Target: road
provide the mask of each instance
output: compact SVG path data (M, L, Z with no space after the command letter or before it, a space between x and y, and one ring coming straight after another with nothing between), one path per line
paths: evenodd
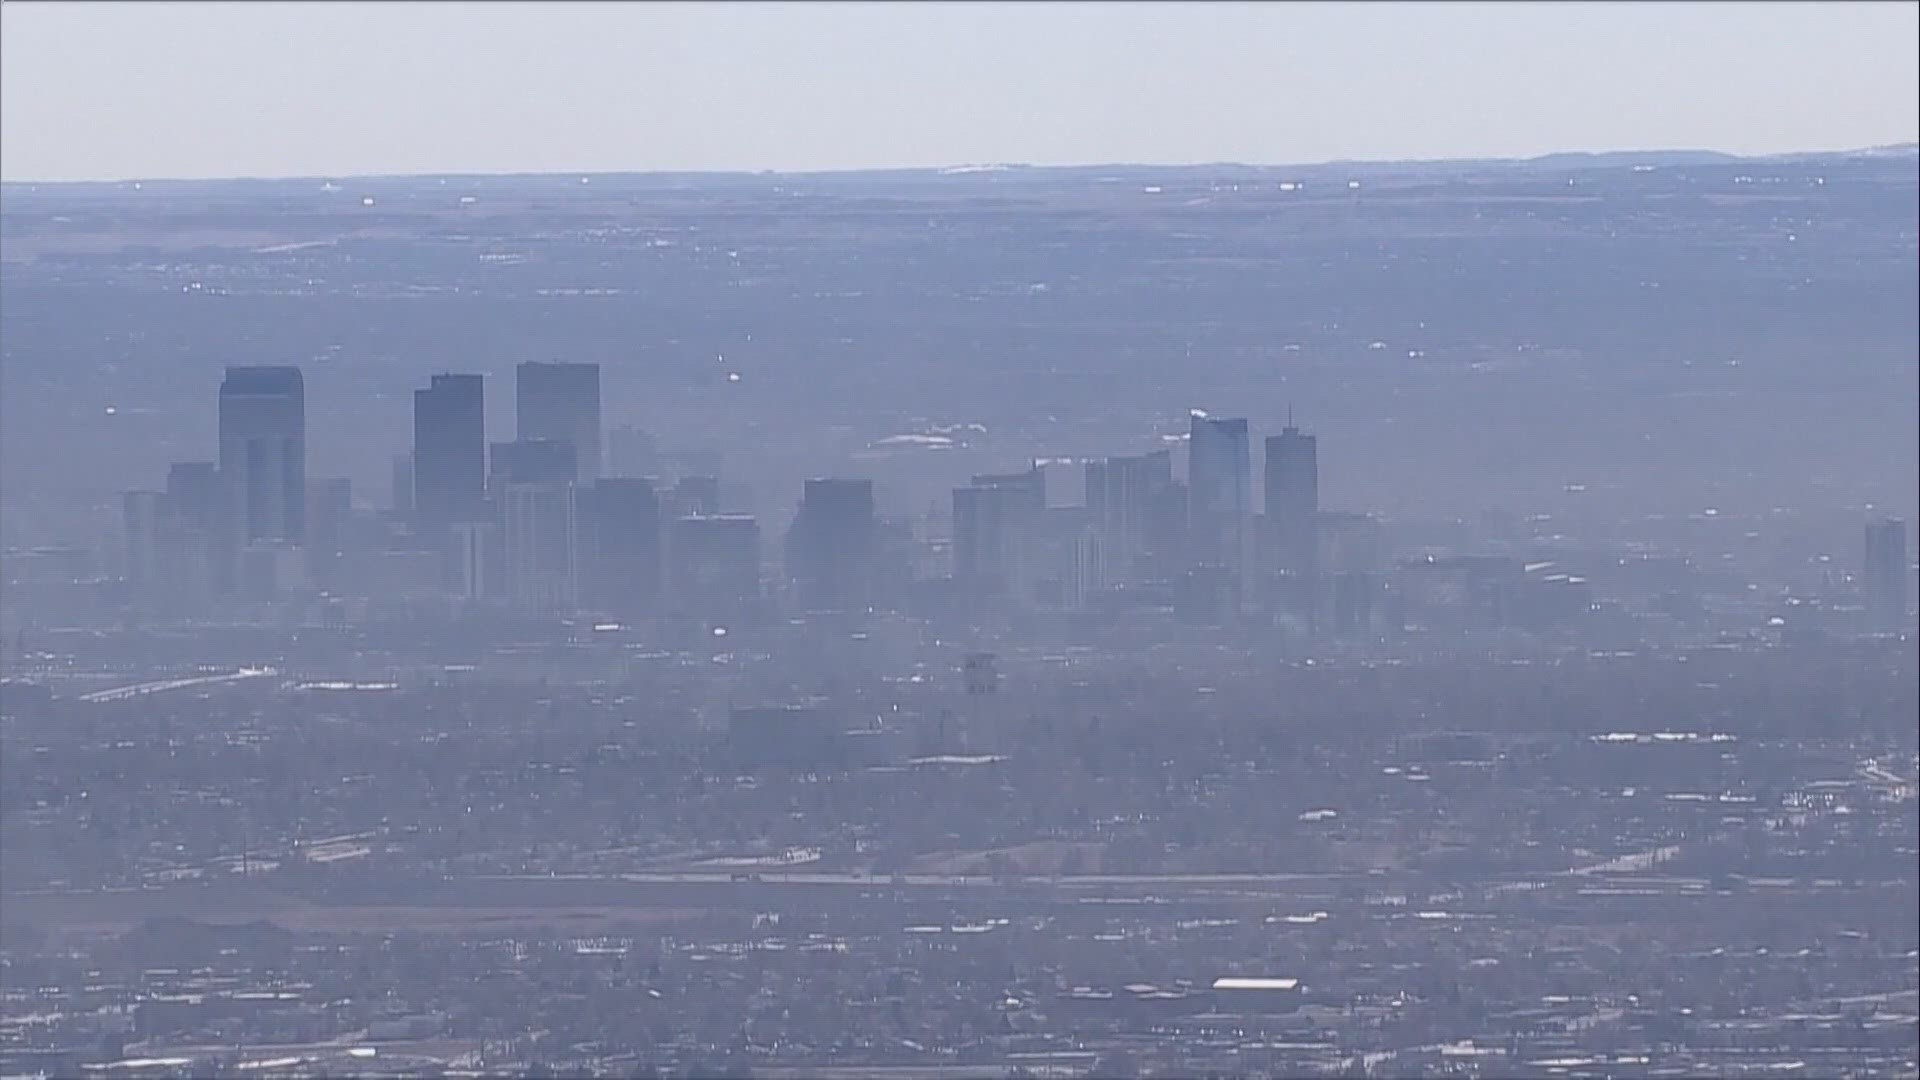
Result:
M497 875L474 875L464 880L487 882L581 882L647 884L729 884L743 881L764 884L816 885L827 886L968 887L973 888L1027 885L1079 888L1164 885L1191 886L1274 885L1341 881L1356 875L1339 873L1228 873L1224 874L1015 876L920 874L869 874L834 872L788 872L763 870L748 872L715 872L711 871Z
M78 701L90 703L104 703L124 700L147 695L197 687L208 686L277 675L279 671L270 667L258 668L242 668L223 674L153 681L93 692L79 696Z

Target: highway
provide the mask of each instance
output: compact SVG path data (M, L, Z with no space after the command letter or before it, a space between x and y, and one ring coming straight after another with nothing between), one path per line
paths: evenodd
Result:
M77 700L89 703L104 703L124 700L147 695L278 675L277 669L264 667L260 668L242 668L222 674L152 681L93 692L79 696Z

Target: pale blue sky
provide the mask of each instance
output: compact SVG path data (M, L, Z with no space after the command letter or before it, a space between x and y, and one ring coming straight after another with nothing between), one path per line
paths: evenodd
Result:
M451 172L845 168L995 162L1299 163L1325 160L1529 155L1559 150L1700 147L1750 153L1912 142L1920 128L1920 3L945 4L37 3L0 5L0 174L9 180Z

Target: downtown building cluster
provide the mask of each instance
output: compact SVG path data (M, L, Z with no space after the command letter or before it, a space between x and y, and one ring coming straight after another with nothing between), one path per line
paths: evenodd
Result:
M598 364L526 362L515 370L515 439L488 442L483 375L439 374L413 393L412 448L394 460L392 507L382 521L355 512L349 480L307 476L304 377L295 367L229 367L219 391L219 459L171 465L165 489L125 495L126 579L136 598L183 613L224 598L259 601L305 596L434 598L470 608L537 615L677 613L706 618L743 618L779 599L796 612L895 610L920 600L967 613L1083 611L1103 605L1173 607L1206 621L1283 608L1310 620L1321 544L1315 438L1291 428L1267 441L1267 515L1251 514L1252 457L1246 421L1193 416L1189 479L1176 480L1171 451L1088 461L1084 506L1049 505L1045 468L978 476L953 491L947 574L918 575L920 541L909 524L881 517L869 479L821 478L806 481L770 583L760 521L751 515L721 512L717 476L684 474L668 485L648 473L653 456L640 433L619 429L620 453L605 453ZM1364 574L1381 568L1377 541L1368 557L1342 559L1339 572Z
M124 499L128 583L136 598L164 611L189 614L225 600L266 601L303 597L376 598L405 603L440 601L533 614L571 614L588 607L625 612L649 611L667 600L719 614L758 601L761 575L759 525L751 516L719 514L717 478L685 475L664 490L644 476L604 476L598 364L527 362L516 368L515 439L488 443L483 375L442 373L414 392L412 448L395 459L392 507L383 519L355 512L349 480L306 477L304 379L293 367L229 367L220 389L219 460L172 464L164 491L130 491Z
M311 599L391 610L625 619L671 616L718 622L831 612L904 611L979 619L1003 615L1168 613L1196 625L1255 621L1300 639L1375 640L1410 628L1456 631L1570 626L1595 606L1585 577L1511 554L1420 553L1399 558L1380 520L1321 508L1317 438L1291 425L1257 443L1247 420L1191 413L1181 476L1172 449L1083 461L1085 499L1073 506L1048 498L1049 467L977 475L952 492L947 533L882 516L869 478L807 479L774 560L756 516L722 511L718 476L687 471L664 483L650 437L628 426L604 432L598 364L526 362L515 368L514 439L489 442L482 374L437 374L413 393L412 448L394 459L392 504L384 517L355 510L349 480L307 475L304 377L297 367L229 367L219 390L218 460L172 464L164 489L125 495L126 581L136 602L159 614L195 615L221 603ZM1869 525L1861 593L1871 623L1888 631L1905 625L1908 581L1904 522ZM1262 456L1260 507L1255 506L1256 451Z

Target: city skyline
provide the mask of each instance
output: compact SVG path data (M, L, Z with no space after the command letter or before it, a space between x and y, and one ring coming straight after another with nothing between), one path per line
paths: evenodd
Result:
M414 451L395 459L395 474L413 485L390 500L391 520L409 531L390 540L386 586L534 615L565 616L592 609L632 616L661 610L760 619L771 599L803 610L865 611L903 604L927 570L915 547L942 543L936 536L878 513L872 477L817 477L804 480L781 548L767 549L758 517L722 506L719 477L586 476L574 439L602 445L598 364L521 364L514 398L520 436L484 444L484 376L442 372L415 393ZM978 474L954 490L946 561L931 576L953 583L955 611L1087 611L1097 596L1157 585L1181 619L1213 624L1258 616L1303 639L1379 632L1450 574L1465 572L1468 592L1491 590L1492 619L1561 619L1593 607L1586 579L1495 555L1391 557L1375 515L1322 509L1317 436L1300 430L1290 412L1281 430L1262 439L1263 508L1253 511L1254 440L1247 419L1189 411L1185 476L1174 471L1171 451L1083 458L1079 503L1051 500L1042 459L1020 472ZM352 482L312 472L305 458L304 375L298 367L230 367L219 387L219 462L174 462L165 492L129 491L122 498L125 579L149 599L189 608L227 594L258 601L351 587ZM1907 619L1906 523L1887 518L1868 523L1858 585L1873 629L1898 632ZM1396 564L1415 576L1396 589L1390 572ZM885 540L895 528L907 547Z
M0 1077L561 1077L600 1080L1272 1080L1278 1078L1920 1076L1920 2L853 2L0 0Z

